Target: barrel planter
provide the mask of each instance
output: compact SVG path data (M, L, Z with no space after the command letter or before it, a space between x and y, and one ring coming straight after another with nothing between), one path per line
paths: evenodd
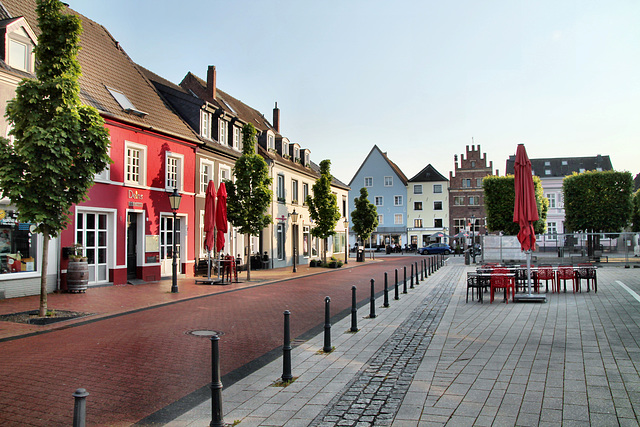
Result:
M78 260L70 260L67 269L67 291L73 293L85 292L88 286L89 275L88 264L86 258Z

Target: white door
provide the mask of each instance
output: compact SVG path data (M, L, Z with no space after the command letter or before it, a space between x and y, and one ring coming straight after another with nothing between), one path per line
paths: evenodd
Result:
M107 257L107 244L108 222L106 213L82 212L78 212L76 224L76 239L84 248L84 255L88 258L89 278L89 283L107 282L108 278Z
M173 241L174 227L174 220L173 216L161 216L160 244L161 276L172 276ZM175 223L175 236L178 272L181 273L180 250L181 218L177 216Z

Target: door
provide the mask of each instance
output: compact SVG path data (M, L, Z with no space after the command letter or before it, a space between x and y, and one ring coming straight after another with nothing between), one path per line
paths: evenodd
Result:
M138 232L137 234L138 225L137 221L138 215L135 213L128 213L127 216L127 279L137 279L137 250L138 244L137 240Z
M181 232L181 218L177 217L174 225L174 220L173 216L161 216L160 246L161 270L161 276L172 276L172 266L174 230L175 228L175 236L178 273L181 273L180 248L180 244L181 240L180 236Z
M84 212L79 211L77 215L76 228L76 239L84 248L84 255L88 258L89 279L89 283L105 282L108 281L107 252L108 214L104 213Z

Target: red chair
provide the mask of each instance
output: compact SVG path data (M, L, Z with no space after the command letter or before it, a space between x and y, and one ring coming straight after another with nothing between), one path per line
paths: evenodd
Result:
M546 265L542 266L539 266L537 272L536 282L538 289L541 281L545 280L546 292L548 292L548 283L550 279L552 283L552 292L559 292L559 282L556 282L556 277L555 273L553 269L550 265Z
M581 285L581 280L586 280L587 284L587 292L591 291L589 285L591 280L594 291L597 292L597 282L596 269L594 265L590 263L582 263L578 264L578 268L575 273L578 288L580 289Z
M507 268L495 268L491 274L490 285L490 303L493 303L494 297L495 289L505 289L505 302L508 303L509 293L509 289L513 290L512 291L512 300L515 300L515 277L509 276L508 273L509 273Z
M572 280L573 284L573 289L575 293L577 287L576 282L576 277L575 272L572 265L559 265L557 272L558 289L560 285L560 280L564 280L564 290L566 293L566 280Z

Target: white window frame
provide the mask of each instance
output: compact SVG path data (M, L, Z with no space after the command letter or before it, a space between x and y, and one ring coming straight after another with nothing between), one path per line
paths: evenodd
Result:
M393 186L393 177L391 176L385 176L384 179L384 185L385 187L389 187Z
M423 228L423 220L421 218L418 218L414 219L414 228Z
M298 204L299 200L298 201L299 191L299 182L296 178L291 180L292 184L292 203L297 204Z
M364 177L364 187L373 187L373 177Z
M214 175L214 164L212 161L201 159L200 162L200 169L199 173L200 179L200 187L199 185L200 194L205 194L209 181L213 179ZM205 167L209 170L205 172Z
M284 224L281 222L277 224L276 231L276 255L278 260L284 260L286 256L286 246L285 235Z
M276 187L277 195L277 201L280 202L285 202L286 200L285 182L285 178L284 174L278 174L277 177L277 189Z
M383 225L384 223L384 216L383 214L379 214L378 216L378 220L379 226Z
M94 179L96 181L109 181L110 179L110 164L107 164L107 165L104 170L95 174ZM111 143L110 142L108 149L109 157L110 155ZM7 130L8 133L10 129L8 125ZM109 138L111 142L111 137L109 137ZM12 142L12 138L10 141Z
M30 73L34 72L35 55L34 51L35 45L35 39L31 39L36 35L32 33L30 27L27 31L25 26L20 25L19 27L13 30L9 30L5 36L6 37L5 52L5 62L11 67ZM19 52L12 48L12 44L23 48ZM18 18L23 20L25 18Z
M268 134L267 139L267 149L274 150L275 150L275 139L274 135L270 134Z
M396 225L400 225L404 224L403 218L403 214L394 214L394 224Z
M423 202L421 201L415 201L414 204L414 211L422 211L423 209Z
M546 196L549 201L549 208L555 208L557 207L556 200L556 194L554 193L550 193L546 194Z
M442 189L442 184L433 184L433 193L442 193L443 187Z
M167 151L165 154L165 188L168 190L172 190L176 187L179 191L183 191L183 185L184 181L183 177L184 169L184 155L177 153ZM175 173L175 186L170 184L170 180L173 180L174 178L170 178L170 173ZM171 168L175 167L171 164L175 164L176 172L172 172Z
M551 240L556 240L557 238L557 222L553 221L549 222L547 222L547 233L550 237L548 238Z
M241 140L242 138L241 133L241 129L237 126L233 126L233 127L232 148L236 150L241 150Z
M394 196L394 206L403 206L403 196L401 195L398 195Z
M303 191L303 198L302 203L305 204L306 204L307 197L309 196L309 188L310 188L308 183L304 183L303 181L303 187L302 185Z
M211 140L211 113L207 112L208 111L201 110L200 119L200 135L205 138Z
M284 140L282 142L282 156L289 156L289 143Z
M413 189L413 194L423 194L423 185L421 184L414 184Z
M480 205L480 197L478 196L469 196L469 205L472 206L476 206Z
M443 228L444 224L444 222L442 218L434 218L434 228ZM436 225L436 222L439 221L441 222L441 224L440 226Z
M464 206L465 204L465 197L461 196L454 196L454 206Z
M147 146L128 141L125 141L124 158L125 171L124 176L124 181L126 185L146 186L147 152ZM139 154L138 165L134 165L130 163L129 150L136 150ZM131 179L131 174L136 173L129 169L137 166L138 172L137 170L138 179Z
M433 210L436 211L442 211L444 205L442 201L434 201L433 204ZM440 204L440 208L437 208L436 204L438 203Z
M384 206L384 200L383 196L375 196L374 199L374 204L376 207L380 207Z
M219 124L218 141L221 144L225 145L229 145L228 142L228 122L225 120L221 118L218 119Z
M229 166L224 166L220 165L219 168L219 183L221 183L225 181L226 180L232 180L232 176L231 169Z

